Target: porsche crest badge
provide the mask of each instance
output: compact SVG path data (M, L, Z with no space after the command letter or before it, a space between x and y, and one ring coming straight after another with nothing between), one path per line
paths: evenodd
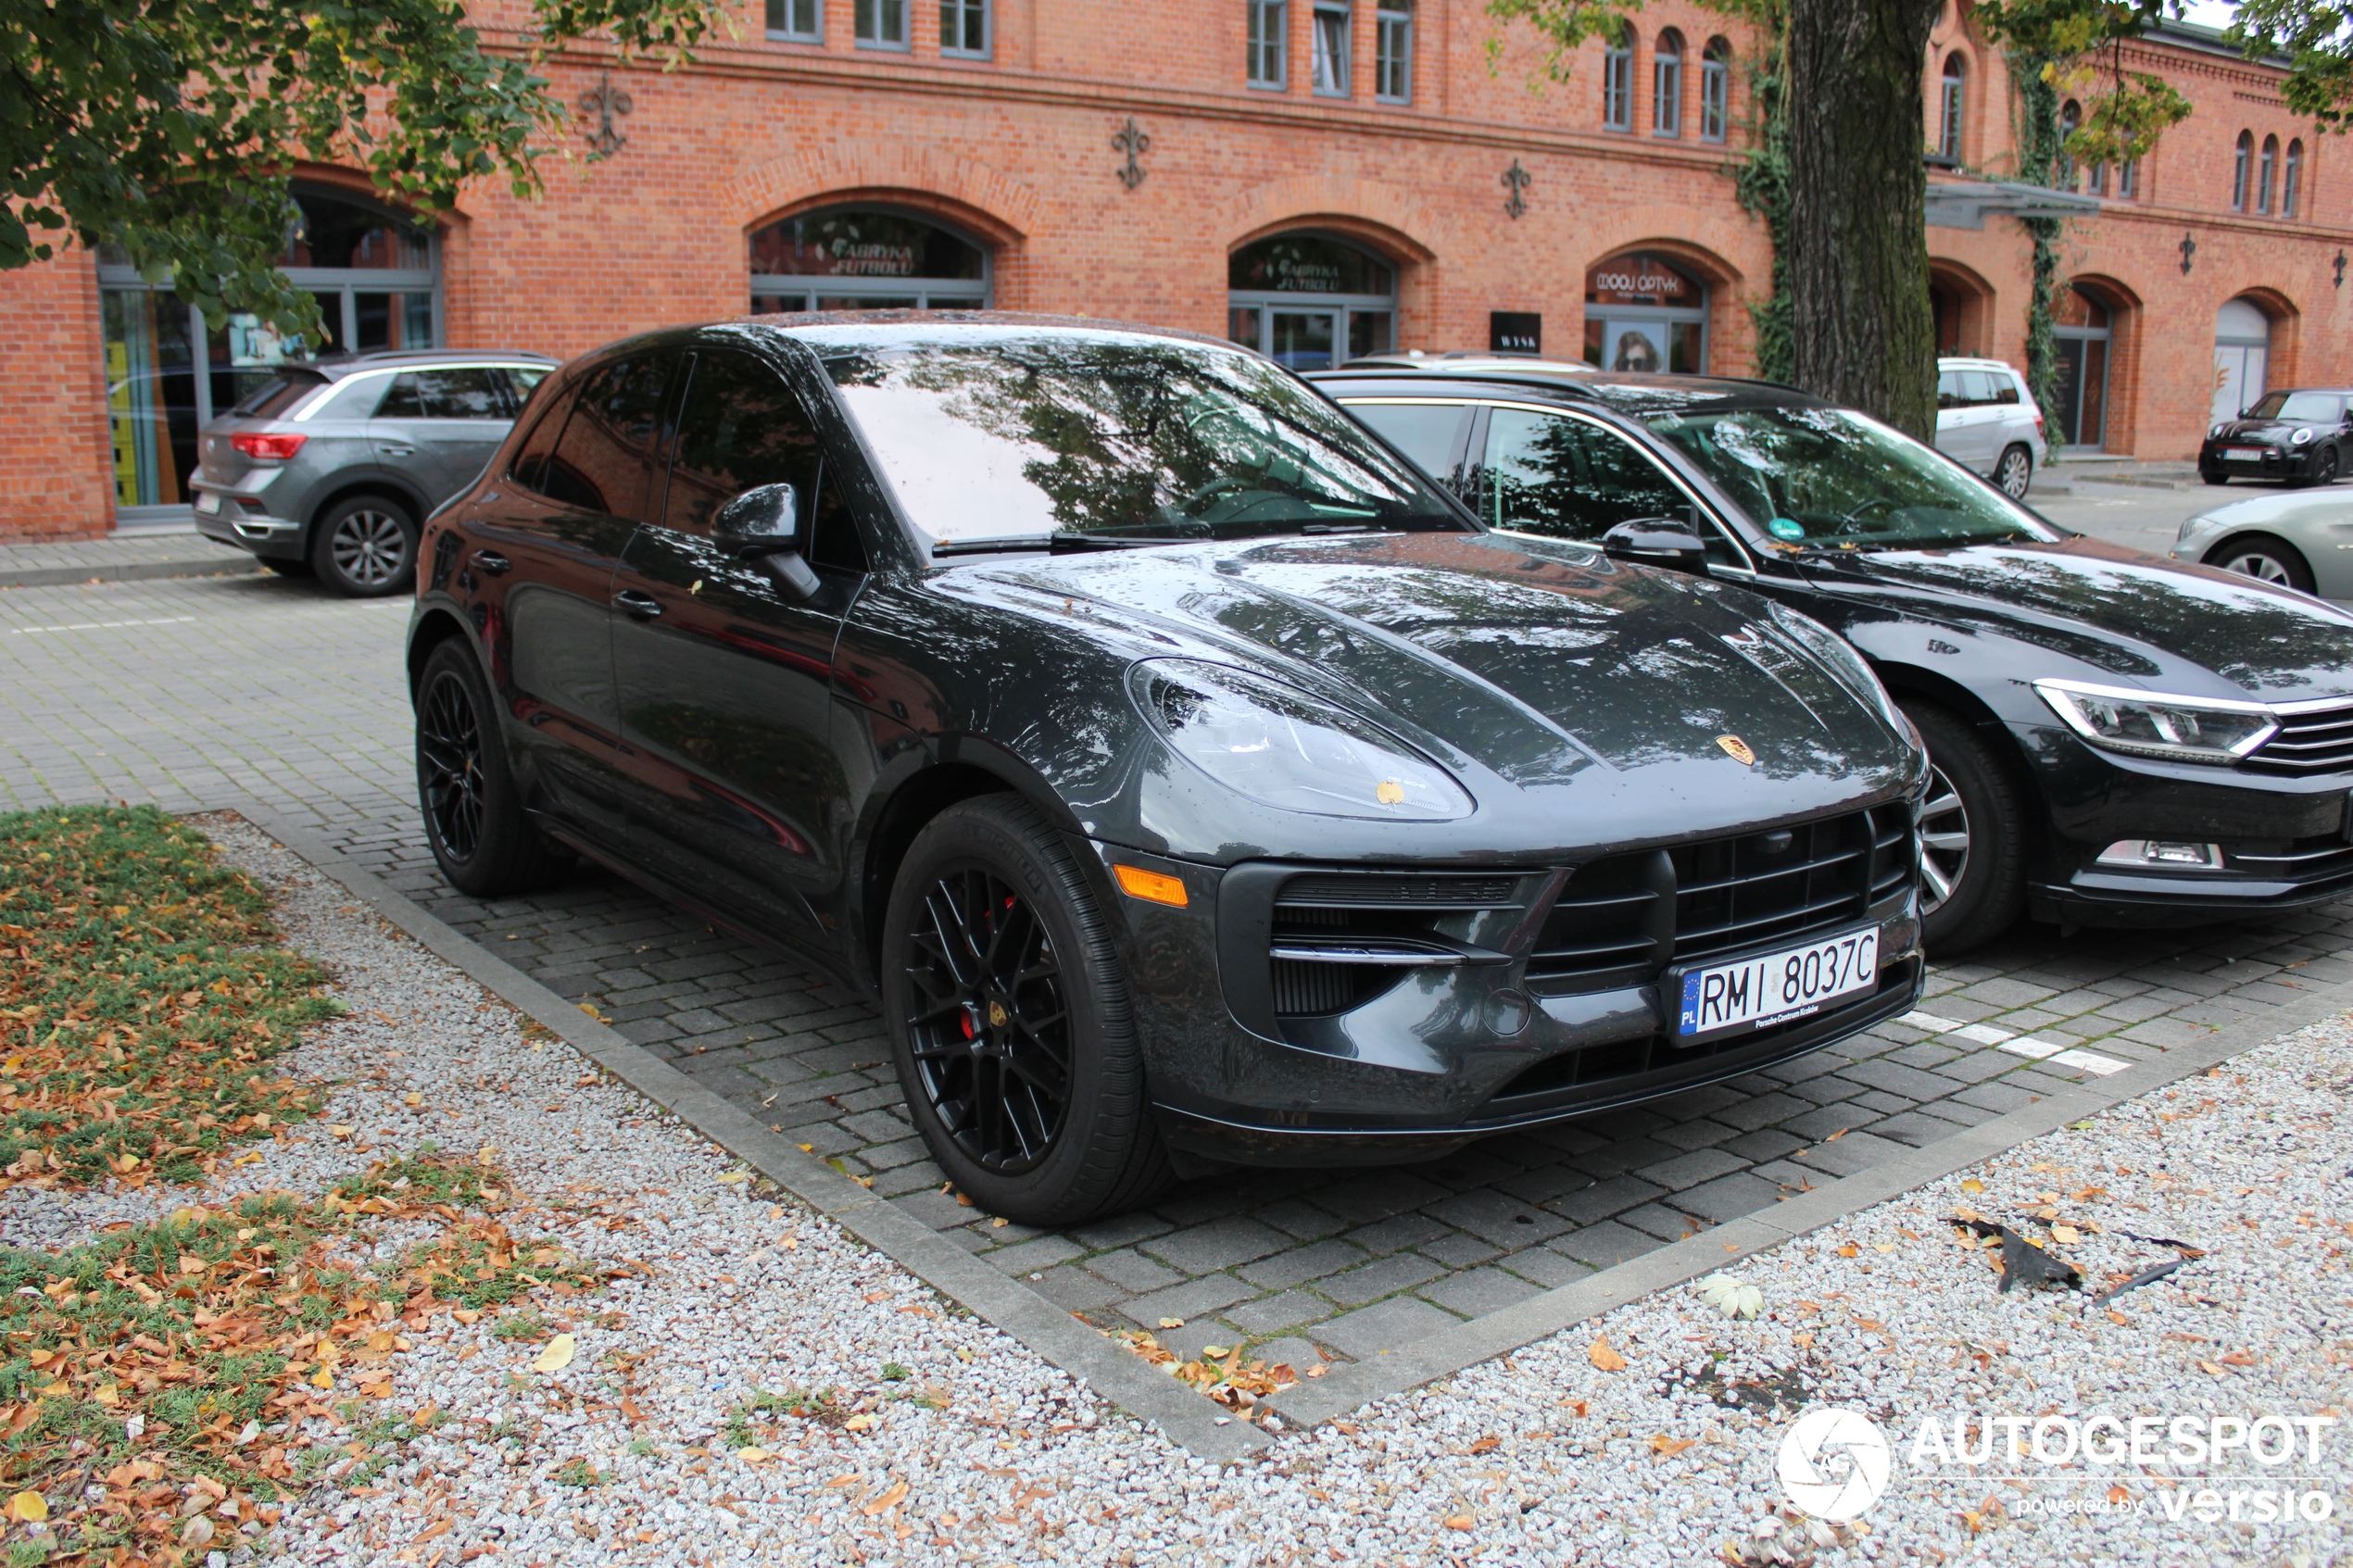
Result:
M1756 757L1750 746L1738 735L1726 734L1717 737L1716 743L1723 751L1744 766L1753 766Z

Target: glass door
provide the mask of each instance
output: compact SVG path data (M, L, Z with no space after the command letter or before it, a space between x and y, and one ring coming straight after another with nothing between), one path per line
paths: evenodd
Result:
M1337 312L1328 311L1268 310L1268 353L1277 362L1296 372L1329 369L1336 363L1334 350L1337 338Z
M1615 319L1606 321L1604 328L1604 366L1607 370L1638 373L1656 373L1667 369L1668 332L1666 321Z

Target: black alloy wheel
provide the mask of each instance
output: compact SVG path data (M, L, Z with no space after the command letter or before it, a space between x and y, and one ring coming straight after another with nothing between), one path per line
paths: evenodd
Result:
M1919 825L1922 861L1923 941L1931 959L1951 958L1989 942L2014 925L2023 911L2026 876L2024 794L1978 727L1952 709L1909 698L1901 705L1921 733L1932 769L1930 791Z
M987 1212L1041 1227L1072 1223L1147 1202L1173 1178L1150 1105L1126 974L1108 921L1067 843L1038 809L1009 794L960 801L931 820L910 846L894 880L879 952L885 1019L909 1115L948 1178Z
M1051 936L1035 911L1011 885L976 862L963 862L935 877L926 894L907 974L918 1001L908 1021L910 1047L925 1098L946 1132L975 1162L993 1173L1013 1176L1036 1169L1063 1129L1071 1090L1071 1015Z
M1995 483L2000 490L2013 500L2024 500L2030 488L2033 466L2031 452L2024 444L2014 444L2006 449L1999 459L1995 472Z
M2208 552L2202 563L2308 593L2314 591L2314 579L2302 554L2284 541L2269 534L2250 533L2227 540Z
M527 818L500 740L488 691L471 650L454 638L432 649L415 691L417 772L422 810L430 847L445 877L459 890L476 897L501 897L539 889L561 879L572 864L571 855L546 843Z

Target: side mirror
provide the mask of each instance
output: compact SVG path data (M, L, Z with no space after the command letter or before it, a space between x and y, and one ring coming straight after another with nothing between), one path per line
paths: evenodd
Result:
M797 492L788 483L756 486L724 504L714 520L713 541L724 552L754 560L780 592L797 600L808 600L817 593L822 583L801 556Z
M1614 526L1603 536L1602 546L1607 556L1670 569L1697 572L1706 570L1706 547L1692 519L1650 518L1630 520Z
M749 557L797 548L799 507L794 487L786 483L772 483L749 489L722 506L714 520L714 543L728 553Z

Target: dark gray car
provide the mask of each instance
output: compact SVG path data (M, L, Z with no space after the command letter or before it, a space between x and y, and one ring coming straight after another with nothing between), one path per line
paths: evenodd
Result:
M197 529L216 541L249 550L272 571L316 574L330 590L351 596L376 596L409 591L422 521L445 500L468 485L496 451L533 391L558 362L535 354L444 351L374 354L314 363L292 364L201 432L198 469L192 482Z

